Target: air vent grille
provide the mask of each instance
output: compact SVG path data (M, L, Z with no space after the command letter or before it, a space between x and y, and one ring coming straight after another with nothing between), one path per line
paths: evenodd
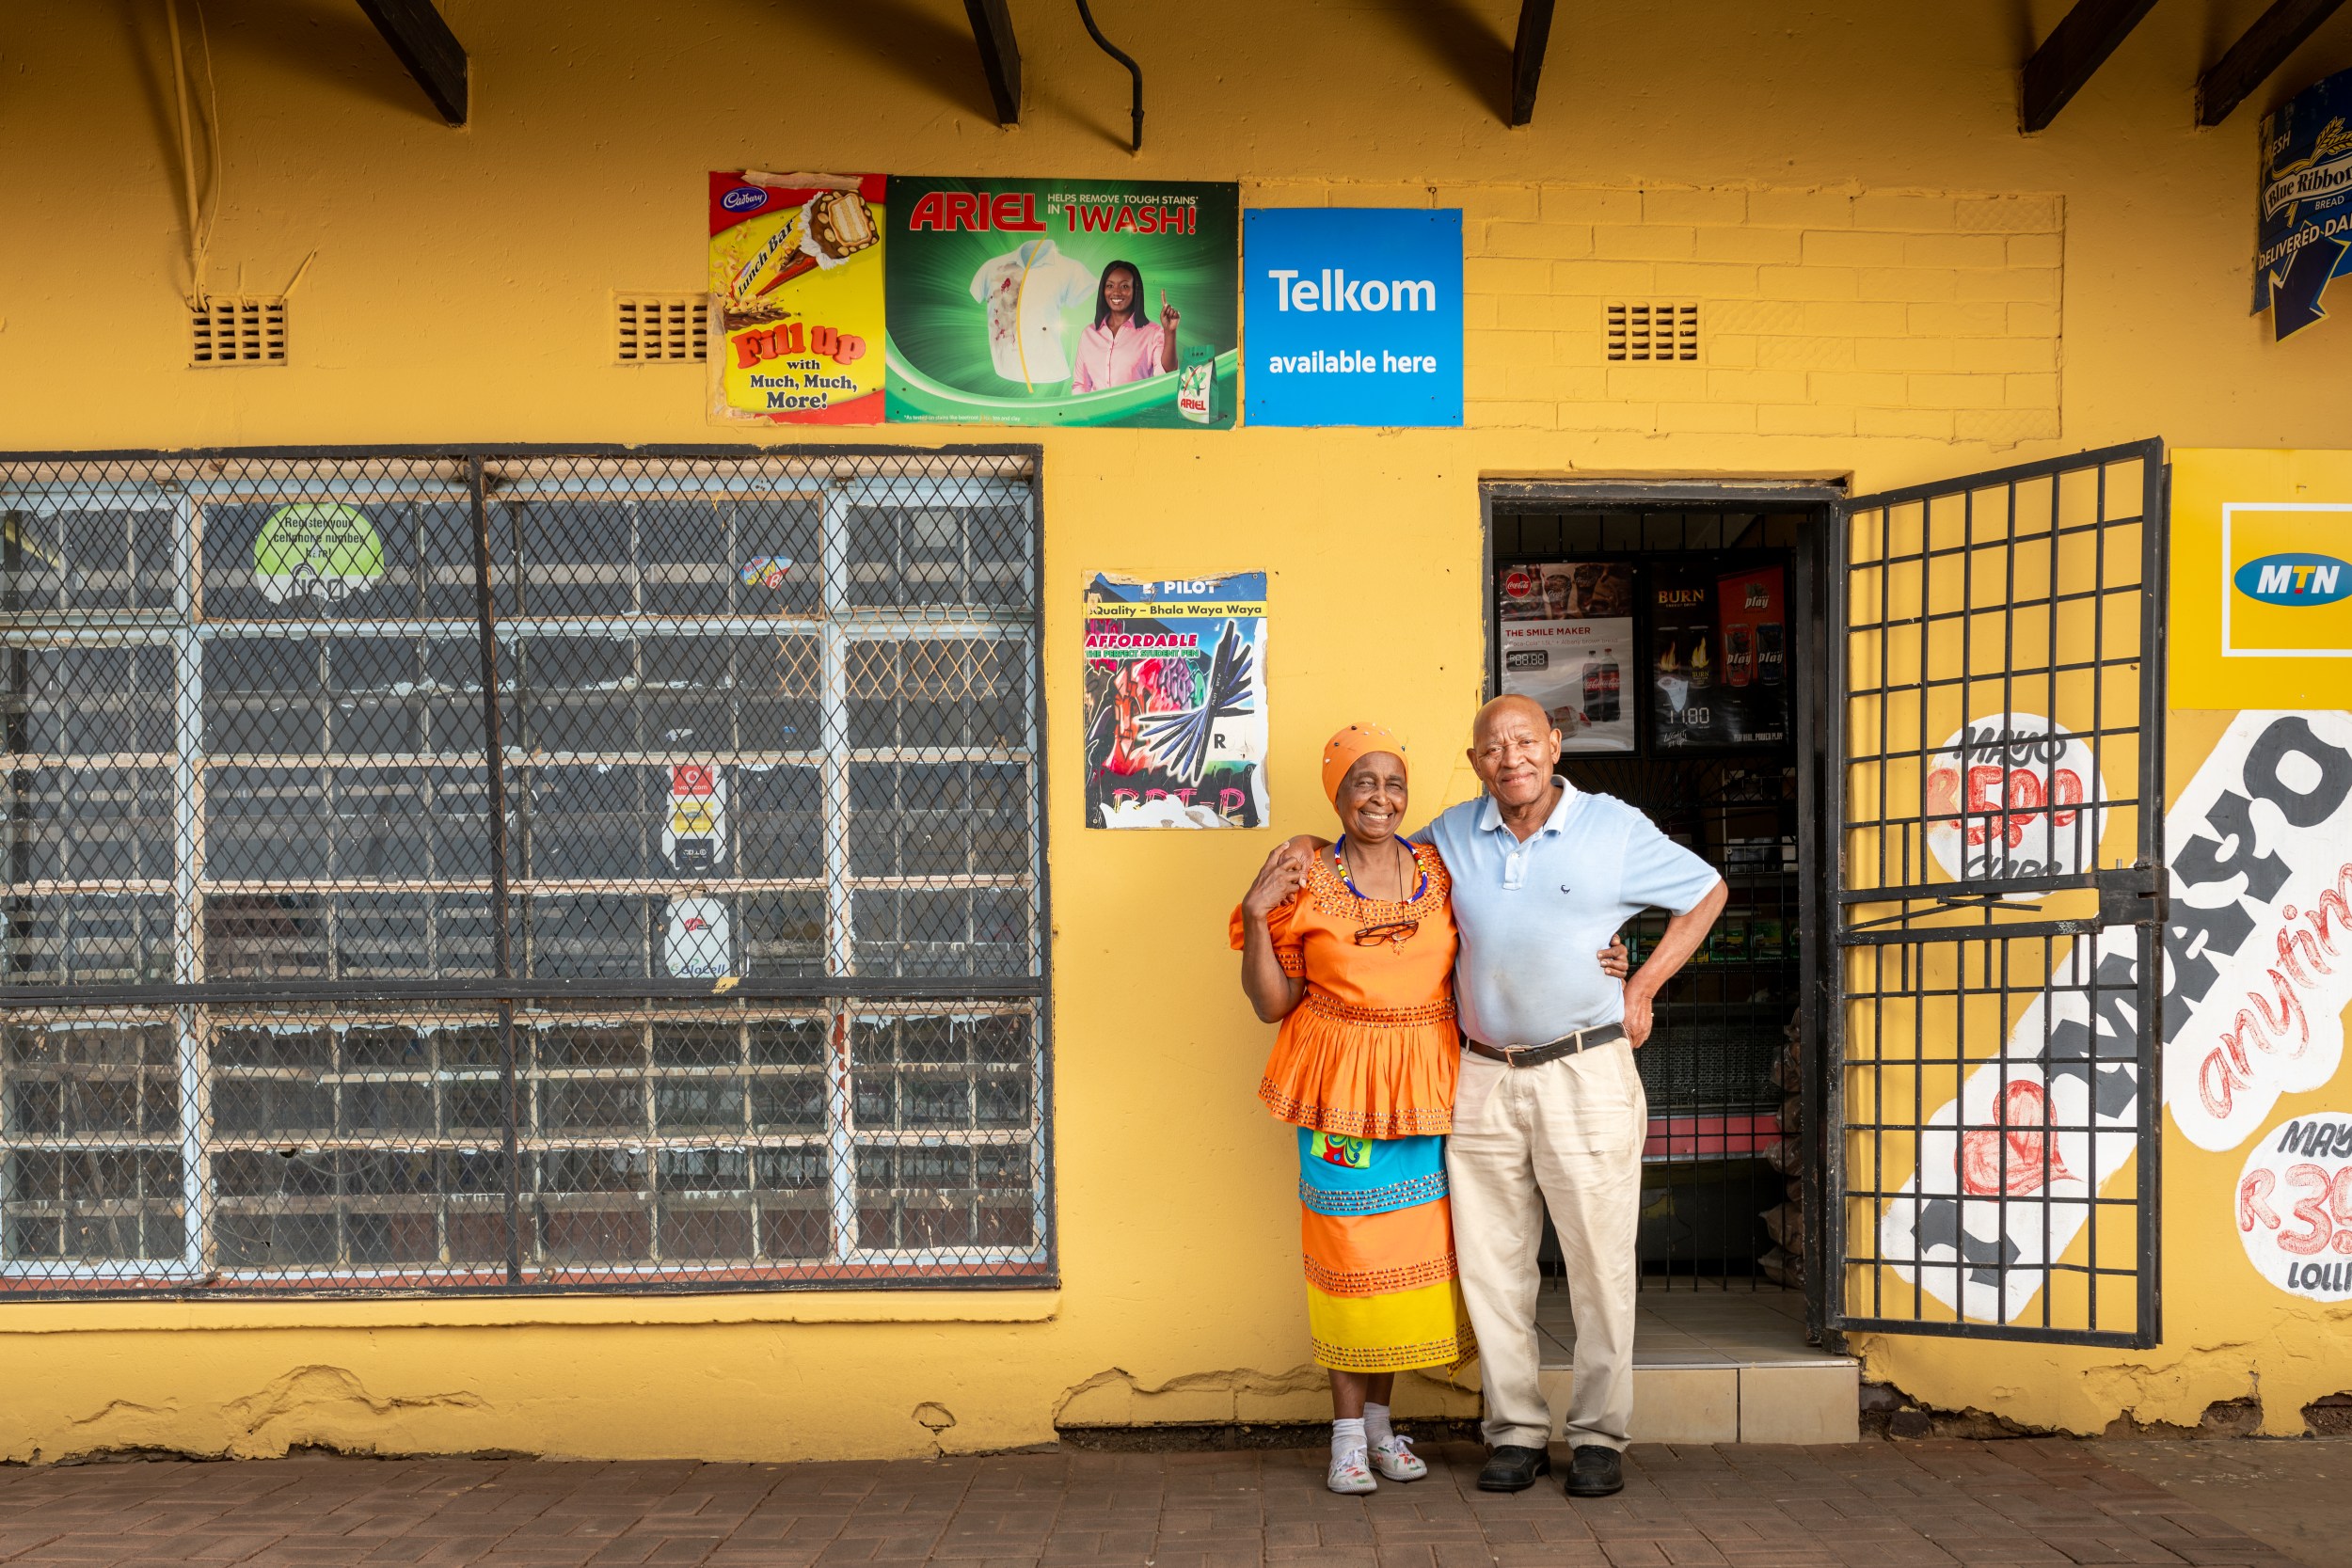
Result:
M215 297L191 308L190 365L197 368L280 365L287 363L287 304L284 297Z
M1655 362L1696 362L1700 356L1699 309L1695 302L1610 302L1606 308L1606 356L1609 361Z
M705 362L707 358L707 310L704 294L624 294L615 296L613 354L617 365L666 362Z

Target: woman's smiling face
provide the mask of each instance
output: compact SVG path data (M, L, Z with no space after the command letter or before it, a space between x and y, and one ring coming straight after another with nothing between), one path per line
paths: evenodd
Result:
M1131 314L1135 304L1136 285L1134 276L1125 267L1114 267L1104 274L1103 279L1104 299L1111 314L1115 317Z
M1358 759L1341 782L1334 805L1343 830L1350 839L1359 843L1376 843L1391 837L1400 832L1408 802L1407 776L1405 762L1393 753L1371 752Z

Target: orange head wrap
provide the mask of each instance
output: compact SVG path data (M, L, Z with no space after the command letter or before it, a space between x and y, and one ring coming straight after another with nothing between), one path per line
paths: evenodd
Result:
M1382 752L1393 754L1406 761L1406 745L1392 731L1381 726L1352 724L1342 729L1326 743L1322 763L1322 781L1327 796L1336 805L1337 792L1347 772L1364 755Z

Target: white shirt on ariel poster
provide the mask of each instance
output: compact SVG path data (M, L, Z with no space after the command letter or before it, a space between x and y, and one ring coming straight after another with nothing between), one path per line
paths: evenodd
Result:
M1051 238L1026 241L1012 251L992 259L977 271L970 287L974 299L983 304L993 366L999 376L1029 387L1064 382L1072 377L1070 333L1065 311L1093 302L1099 280L1089 268L1060 252Z

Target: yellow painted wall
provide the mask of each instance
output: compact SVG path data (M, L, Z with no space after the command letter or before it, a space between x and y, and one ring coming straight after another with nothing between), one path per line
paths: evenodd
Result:
M749 166L1232 179L1251 201L1460 205L1471 259L1467 431L1044 434L1061 1291L586 1304L545 1302L9 1307L0 1312L0 1458L138 1445L257 1454L294 1446L786 1458L1003 1448L1050 1439L1055 1422L1311 1417L1286 1141L1249 1095L1266 1037L1236 994L1222 918L1272 835L1089 835L1077 816L1075 593L1087 572L1272 571L1275 829L1319 826L1312 748L1340 721L1376 717L1442 755L1480 693L1478 482L1484 477L1641 473L1847 476L1871 489L2148 435L2213 447L2338 443L2351 328L2331 323L2278 346L2246 312L2256 103L2217 133L2191 129L2189 85L2261 0L2160 6L2045 135L2015 135L2016 64L2065 8L1606 2L1562 16L1534 127L1499 123L1508 0L1105 1L1103 23L1148 69L1149 150L1125 153L1125 82L1061 6L1018 5L1029 91L1021 128L993 126L955 0L824 5L681 0L622 8L445 0L473 59L474 122L444 130L345 0L208 0L222 150L207 287L276 293L298 272L287 369L185 370L187 261L161 13L149 0L12 10L0 39L0 439L12 450L285 443L707 440L698 369L609 365L610 293L698 286L705 169ZM1870 1369L1934 1400L2094 1428L2123 1406L2177 1420L2242 1387L2248 1358L2316 1362L2327 1324L2306 1323L2255 1350L2186 1354L2235 1337L2184 1292L2170 1372L2090 1371L2159 1358L2052 1356L1929 1342L1870 1344ZM1714 341L1702 367L1607 367L1597 343L1601 299L1646 293L1702 300ZM2338 18L2296 57L2281 87L2352 63L2352 18ZM1469 1396L1422 1385L1407 1404L1467 1410ZM1138 979L1186 1006L1137 1008Z

